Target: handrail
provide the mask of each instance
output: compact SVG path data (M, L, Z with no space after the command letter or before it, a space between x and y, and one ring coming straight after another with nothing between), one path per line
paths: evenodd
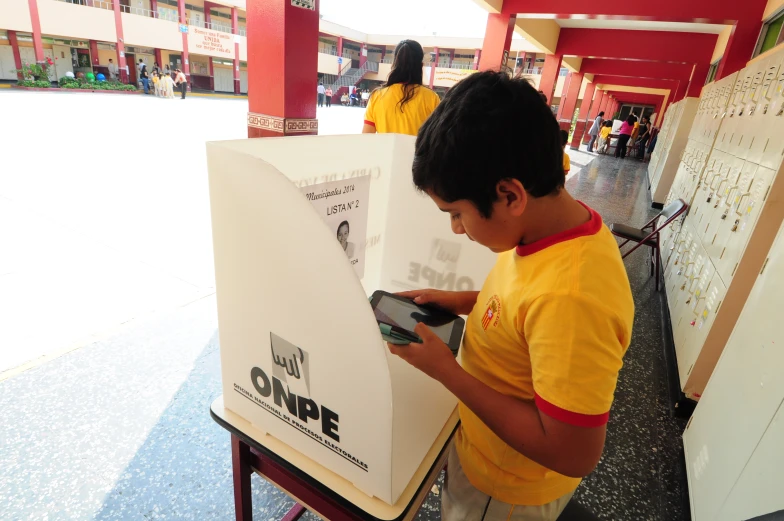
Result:
M89 7L99 8L107 10L114 10L112 2L101 0L56 0L65 3Z
M216 22L204 22L204 27L210 29L221 32L232 34L232 29L231 25L228 25Z
M337 56L337 53L333 46L324 45L320 45L318 51L319 53Z

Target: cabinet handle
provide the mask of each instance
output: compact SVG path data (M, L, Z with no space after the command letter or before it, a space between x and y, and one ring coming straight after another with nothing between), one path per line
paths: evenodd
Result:
M743 194L742 194L738 202L736 210L736 214L739 216L743 216L743 212L740 209L742 205L744 198L751 195L751 192L747 192Z

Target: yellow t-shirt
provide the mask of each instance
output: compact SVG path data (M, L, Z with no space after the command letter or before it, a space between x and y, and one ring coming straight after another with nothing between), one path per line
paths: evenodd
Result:
M601 131L600 132L600 137L607 139L612 130L612 128L610 127L602 127Z
M564 172L565 174L569 172L570 168L570 159L569 155L565 152L563 154L563 166Z
M416 136L421 126L437 106L440 100L439 96L429 88L419 85L416 89L414 95L402 108L402 113L399 104L403 97L403 85L395 84L375 91L370 96L364 119L366 124L373 125L378 133L396 133Z
M520 400L534 402L541 412L565 423L588 427L600 426L607 423L623 355L630 343L634 306L626 271L615 240L597 213L590 209L591 219L584 224L567 231L501 254L485 282L467 322L461 353L463 369L497 391ZM461 402L459 408L461 427L457 435L456 448L466 476L477 489L503 502L521 505L543 505L573 491L582 480L557 474L510 448Z

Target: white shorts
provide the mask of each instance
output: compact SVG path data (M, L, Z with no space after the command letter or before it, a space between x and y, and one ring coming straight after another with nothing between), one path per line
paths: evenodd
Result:
M454 445L449 448L447 473L443 490L441 504L441 516L443 521L556 521L564 509L574 493L574 491L552 502L539 506L513 505L496 500L480 491L473 486L465 475Z

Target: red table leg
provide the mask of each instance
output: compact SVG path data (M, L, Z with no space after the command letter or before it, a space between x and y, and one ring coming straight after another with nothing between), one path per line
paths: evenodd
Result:
M289 511L280 521L298 521L302 515L307 511L303 506L299 504L295 504Z
M252 508L251 481L252 469L250 464L251 458L250 446L232 434L231 438L233 477L236 521L252 521Z

